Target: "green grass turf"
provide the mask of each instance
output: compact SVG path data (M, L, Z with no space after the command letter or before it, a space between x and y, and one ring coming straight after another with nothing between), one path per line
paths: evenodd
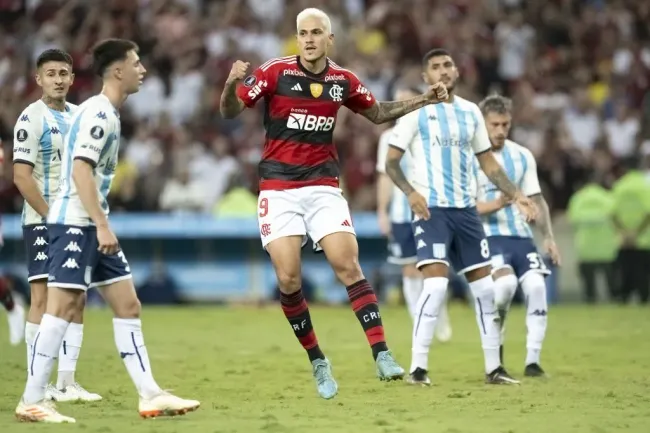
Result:
M60 412L77 418L77 425L22 425L13 418L13 411L25 384L24 346L8 346L5 320L0 321L0 433L43 431L54 432L73 431L107 433L129 433L306 432L310 433L417 432L539 432L550 433L585 432L650 432L650 322L647 307L553 307L542 362L550 376L550 380L523 380L521 387L483 385L483 360L473 311L457 304L450 310L454 334L452 342L433 346L430 365L434 387L412 388L403 382L381 383L375 377L374 365L365 338L353 313L345 308L313 308L312 315L322 348L332 361L341 392L333 401L322 401L316 393L307 359L278 308L144 308L145 337L156 377L162 387L171 388L178 395L201 400L200 411L174 419L141 420L138 415L136 393L115 350L109 311L87 311L84 345L79 362L77 378L85 387L104 396L104 402L89 404L59 404ZM410 358L410 321L402 308L384 308L383 314L388 340L399 361L408 369ZM509 317L506 363L512 375L522 377L525 333L523 310L515 309Z

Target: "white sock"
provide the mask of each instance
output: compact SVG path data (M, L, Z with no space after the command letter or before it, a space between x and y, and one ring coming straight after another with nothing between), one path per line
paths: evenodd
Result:
M27 356L27 371L29 372L31 365L33 346L34 340L38 332L40 325L30 322L26 322L25 331L25 337Z
M148 356L143 337L141 319L123 319L113 318L115 342L120 356L123 360L129 374L141 398L149 399L161 393L161 389L154 380Z
M83 340L83 324L74 323L70 323L66 331L59 353L58 370L57 389L65 389L66 387L75 383L75 376L76 366Z
M548 310L546 292L546 287L544 278L541 274L535 273L530 273L522 282L522 289L526 298L527 354L525 364L540 363L540 356L543 342L547 327L547 314Z
M52 369L69 323L62 319L48 314L44 314L37 334L34 339L33 348L33 357L28 374L27 384L23 396L23 401L28 404L34 404L44 399L46 385L49 379Z
M446 292L448 283L448 279L443 277L436 277L434 278L425 278L423 282L423 289L419 297L416 309L414 320L412 347L412 362L410 372L413 372L417 367L428 370L428 356L429 350L434 334L436 322L441 306L446 300Z
M422 291L423 287L423 279L418 277L409 277L403 276L403 292L406 305L408 310L411 317L414 318L419 297Z
M495 287L495 303L501 319L500 326L500 344L504 344L505 334L505 319L518 285L518 280L515 275L510 274L499 277L494 281Z
M484 355L486 373L490 373L500 366L499 348L500 334L500 327L495 303L494 282L490 275L469 284L475 303L475 309Z

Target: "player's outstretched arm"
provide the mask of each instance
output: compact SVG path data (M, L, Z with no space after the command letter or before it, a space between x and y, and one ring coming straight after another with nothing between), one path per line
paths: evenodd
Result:
M491 182L510 199L515 203L526 219L527 221L534 220L537 214L537 210L533 202L520 191L510 180L494 156L491 150L488 150L476 155L481 168Z
M382 124L399 118L411 112L430 104L440 103L444 101L449 97L445 86L441 83L436 83L426 93L407 100L399 101L378 101L369 108L359 112L365 117L372 122L376 124Z
M223 117L227 119L235 118L237 116L245 109L245 104L239 97L236 92L238 83L245 77L249 64L248 62L244 62L237 60L233 65L230 73L226 81L220 100L220 112Z

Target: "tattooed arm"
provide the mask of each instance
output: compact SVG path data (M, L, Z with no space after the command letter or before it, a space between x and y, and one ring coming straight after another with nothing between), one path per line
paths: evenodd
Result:
M377 102L367 109L359 113L375 124L381 124L396 119L425 106L431 103L431 102L426 95L421 95L402 101Z
M479 162L480 167L492 183L510 199L514 200L522 195L515 185L511 182L493 155L492 151L488 150L476 155Z
M226 81L225 86L220 99L220 112L224 119L233 119L245 109L245 104L238 96L236 92L237 85L237 81Z
M539 211L536 219L535 224L539 229L544 239L548 239L553 240L554 236L551 221L550 210L546 201L541 193L530 196Z
M415 191L411 184L408 181L404 172L401 167L400 163L405 151L401 149L391 146L388 151L386 159L386 173L397 187L404 192L405 195L409 195Z

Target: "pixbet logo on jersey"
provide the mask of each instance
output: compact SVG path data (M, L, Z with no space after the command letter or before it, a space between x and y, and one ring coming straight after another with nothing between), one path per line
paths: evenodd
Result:
M334 117L319 116L296 113L290 113L287 123L287 128L291 129L309 131L328 131L332 130L335 121Z

